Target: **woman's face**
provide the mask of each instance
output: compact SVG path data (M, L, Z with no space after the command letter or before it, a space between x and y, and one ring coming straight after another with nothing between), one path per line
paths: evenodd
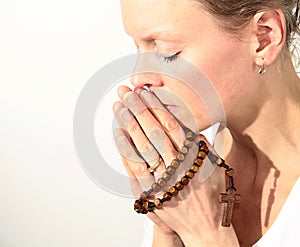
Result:
M202 101L197 90L193 90L189 83L183 83L170 77L153 73L142 74L132 77L132 82L135 87L148 86L161 100L165 105L173 105L168 108L183 122L185 118L183 109L186 105L196 120L199 130L206 128L215 122L211 115L218 115L219 121L225 120L217 111L224 110L227 119L242 106L241 99L245 100L245 89L250 86L251 78L254 73L254 64L250 54L249 43L246 36L243 41L223 31L217 24L211 15L204 11L200 3L193 0L121 0L123 20L126 31L133 37L134 41L140 52L153 52L160 58L160 65L157 61L155 66L171 66L175 72L189 73L189 69L180 61L185 60L199 68L209 80L217 94L211 97L219 95L223 108L214 111L213 106L208 106L209 103ZM143 62L139 60L136 67L140 66ZM177 98L182 99L180 103Z

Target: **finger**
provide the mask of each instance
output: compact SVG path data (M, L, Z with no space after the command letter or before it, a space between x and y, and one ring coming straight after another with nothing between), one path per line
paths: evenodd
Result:
M178 121L176 119L162 104L158 98L152 93L146 90L141 90L139 96L140 94L140 97L151 112L159 122L164 129L167 134L172 141L174 145L175 145L177 150L179 150L183 143L185 137L184 132Z
M158 153L144 133L143 131L131 112L120 102L116 102L114 105L114 112L117 120L120 126L127 130L129 135L131 138L138 152L148 164L150 167L154 167L159 162L160 158ZM156 172L162 172L165 168L164 163L160 161L160 165L155 168Z
M146 190L151 186L154 181L152 174L148 171L147 166L142 158L137 154L135 149L133 145L130 141L125 131L120 128L118 128L113 131L115 141L122 158L123 163L126 170L130 178L133 179L133 184L130 185L133 186L133 191L135 196L138 196L142 191ZM136 179L138 182L137 184Z
M144 132L148 139L163 158L168 165L176 155L176 151L173 144L158 121L147 108L140 98L139 98L137 94L133 92L127 92L123 99L124 104L128 107L135 117L137 121L132 121L129 126L128 131L136 144L140 147L146 144L134 133L137 128L141 127L143 132Z

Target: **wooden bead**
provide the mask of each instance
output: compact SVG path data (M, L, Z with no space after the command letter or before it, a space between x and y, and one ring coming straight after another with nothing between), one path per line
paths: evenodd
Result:
M154 201L155 206L157 209L161 209L163 205L164 204L162 204L160 199L156 198Z
M168 192L171 194L173 195L171 196L176 196L178 193L178 191L175 186L173 186L169 188Z
M163 194L163 198L167 201L171 200L172 196L169 192L166 192Z
M185 140L184 142L184 146L188 148L191 148L193 146L193 142L189 140Z
M171 175L166 172L165 171L162 175L162 177L165 181L169 181L171 179Z
M209 150L207 146L208 145L203 145L200 149L200 150L205 152L207 154Z
M216 162L217 165L221 167L223 166L224 162L225 161L221 158L218 158Z
M190 179L192 179L194 176L194 172L190 170L186 171L185 175Z
M234 174L234 169L231 168L225 171L226 175L232 177Z
M146 191L144 191L140 196L141 201L142 200L146 200L148 197L148 195Z
M207 144L202 140L199 142L199 146L200 148L204 146L205 145Z
M147 210L148 212L148 201L145 201L143 204L143 209Z
M176 169L171 166L169 166L168 168L167 166L166 172L171 175L174 175L176 173Z
M143 201L140 200L136 200L134 204L134 209L137 210L142 209L142 203L141 202Z
M197 173L199 170L199 166L196 165L192 165L190 169L192 172Z
M196 160L195 158L194 164L198 166L199 167L201 167L203 163L203 160L199 158L197 158Z
M158 184L162 187L164 187L166 185L166 181L162 178L159 178L157 181Z
M186 147L184 146L180 149L180 153L181 153L185 155L187 155L189 151L190 150Z
M193 132L189 130L189 132L188 130L185 134L186 139L191 140L189 141L193 141L195 138L195 136Z
M148 210L149 212L153 212L155 208L155 206L154 202L148 202Z
M176 169L177 168L180 166L180 161L175 159L173 161L172 159L171 166Z
M200 150L198 153L198 157L203 160L206 158L206 153L205 152Z
M187 185L189 182L189 178L186 176L185 176L181 179L181 182L183 185Z
M156 192L160 191L161 187L159 184L155 183L153 184L151 185L153 186L151 186L154 191Z
M176 157L177 160L181 162L184 161L185 157L185 155L181 153L178 153Z
M181 182L177 182L176 181L175 186L177 190L181 190L185 187L184 186Z

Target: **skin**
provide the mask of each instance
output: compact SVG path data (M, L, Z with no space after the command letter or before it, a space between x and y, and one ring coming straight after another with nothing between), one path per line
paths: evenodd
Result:
M241 204L235 207L232 226L228 228L221 227L222 205L217 202L216 198L219 192L223 192L225 185L224 175L220 169L216 169L208 179L201 183L195 179L162 209L146 215L154 221L154 246L251 246L266 232L273 223L300 173L299 161L300 141L299 136L300 112L300 82L285 46L285 21L281 10L270 10L255 14L249 24L237 37L222 30L212 16L206 12L197 1L183 0L179 3L169 0L121 0L123 20L126 31L132 36L140 52L153 52L160 55L169 56L175 54L199 68L213 85L220 98L226 118L226 124L219 132L216 138L214 147L219 153L236 170L235 183L242 200ZM154 180L144 161L151 165L156 163L160 154L164 161L154 173L160 175L175 156L183 141L183 132L176 118L196 132L203 130L214 123L209 116L209 112L197 94L186 84L166 76L152 73L134 75L131 80L135 90L122 86L117 90L121 101L114 103L114 112L121 128L115 130L115 137L125 167L131 180L132 190L137 197L141 191L150 187ZM161 104L172 104L181 100L171 114ZM171 67L185 73L178 60L169 63ZM268 71L263 75L258 75L258 66L264 62ZM195 125L187 120L186 112L192 114ZM274 203L270 202L270 190L274 191ZM142 58L137 64L137 68L143 64ZM136 154L135 147L141 154L143 159ZM225 121L219 115L219 121ZM165 66L158 63L154 66ZM144 90L145 85L150 91Z

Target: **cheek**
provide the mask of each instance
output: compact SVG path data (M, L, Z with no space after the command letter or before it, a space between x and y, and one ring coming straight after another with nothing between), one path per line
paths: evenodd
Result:
M194 64L200 69L210 82L221 101L222 105L226 112L238 102L239 98L244 97L247 90L251 83L250 77L244 75L251 75L251 64L250 56L247 56L246 52L246 47L237 42L230 42L228 44L216 46L213 50L212 48L207 53L195 52L193 58ZM240 55L244 53L244 57Z
M170 91L171 91L180 98L182 103L180 106L180 110L177 111L175 115L182 123L196 132L198 132L207 128L215 123L220 121L223 119L224 113L223 108L220 101L215 91L211 92L207 90L199 90L201 82L200 81L198 89L193 88L189 85L178 81L172 81L167 85Z

